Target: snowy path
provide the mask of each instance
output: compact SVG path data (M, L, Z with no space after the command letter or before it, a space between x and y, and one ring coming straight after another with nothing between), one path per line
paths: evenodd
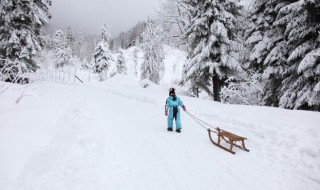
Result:
M241 189L318 189L320 185L320 149L314 145L319 143L320 131L316 124L320 122L320 113L283 110L270 108L225 105L181 96L189 111L209 122L248 137L247 145L251 152L247 153L236 149L237 155L232 155L210 144L206 131L201 128L185 114L182 115L183 134L166 132L166 121L163 108L167 93L166 88L158 87L143 89L134 81L124 78L122 82L110 81L97 86L88 86L66 85L46 82L33 84L38 88L34 90L38 98L25 98L19 106L25 107L20 113L40 114L40 118L33 115L22 118L25 126L32 128L11 131L11 136L19 133L25 140L9 141L2 140L8 146L15 143L15 149L27 149L20 160L10 160L21 164L9 163L10 156L18 156L7 150L8 155L1 161L0 167L6 168L0 174L0 190L13 189L54 190L123 189ZM0 115L0 120L11 124L1 127L2 137L9 134L8 128L13 125L9 115L16 113L16 109L7 112L7 117ZM5 108L12 108L15 104L5 103L0 100ZM34 134L20 134L33 129ZM0 142L0 150L6 150L4 144ZM16 169L12 172L10 167L3 167L8 164Z

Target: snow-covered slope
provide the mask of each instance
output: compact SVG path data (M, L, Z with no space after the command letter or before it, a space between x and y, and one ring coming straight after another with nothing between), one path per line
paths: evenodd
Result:
M167 87L152 85L147 88L142 88L138 80L130 76L117 76L102 83L87 85L80 85L46 82L36 82L27 87L12 86L0 95L0 190L19 190L23 189L46 190L161 189L193 189L217 189L221 190L234 189L266 189L315 190L320 188L320 128L320 113L301 111L295 111L263 107L228 105L184 96L184 91L179 89L178 93L190 112L210 123L240 135L248 137L247 146L251 151L248 153L235 148L236 155L232 155L212 145L208 139L207 132L182 112L183 133L166 132L166 119L164 115L164 103L167 96ZM17 104L16 100L22 95L26 95Z

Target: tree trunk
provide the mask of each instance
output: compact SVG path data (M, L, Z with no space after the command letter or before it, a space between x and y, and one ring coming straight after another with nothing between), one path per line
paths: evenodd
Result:
M221 102L220 97L220 95L219 95L221 91L221 82L218 76L216 75L215 74L212 78L213 84L213 95L214 101L216 101Z

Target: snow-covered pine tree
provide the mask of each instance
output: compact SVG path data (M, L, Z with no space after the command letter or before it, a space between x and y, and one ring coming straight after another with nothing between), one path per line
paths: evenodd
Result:
M74 48L74 55L82 59L86 58L85 57L84 52L85 51L84 46L84 39L83 35L81 31L79 31L75 39Z
M247 69L263 74L265 80L264 93L262 101L264 105L273 106L279 106L279 94L281 86L283 72L287 69L286 58L287 53L286 40L284 34L285 27L276 25L277 17L280 9L288 3L288 1L282 0L253 0L252 6L250 14L248 19L251 24L246 31L246 45L250 52L249 55L248 65L246 65Z
M54 36L54 47L53 51L54 55L54 63L56 68L63 68L63 67L71 64L72 54L72 50L68 44L66 40L66 38L63 31L61 30L57 30Z
M44 26L47 22L47 18L51 16L49 12L49 6L51 6L51 0L1 0L0 3L0 75L2 75L1 80L6 80L12 82L18 82L17 80L21 74L36 71L38 67L34 60L35 56L42 48L43 44Z
M286 40L284 47L288 52L287 59L285 60L288 67L283 74L283 79L280 97L280 106L285 108L294 109L301 109L316 110L320 111L320 41L319 37L320 25L320 0L296 0L287 3L280 9L275 26L281 27L285 27L284 35ZM280 60L278 55L277 60L282 62L282 57Z
M186 13L186 7L183 2L185 0L164 0L160 5L160 10L158 14L159 19L163 29L164 29L163 38L163 39L167 43L174 46L179 47L184 47L186 44L186 40L187 39L183 38L183 35L186 31L186 25L188 25L189 21L189 20Z
M82 46L82 50L83 58L86 58L88 62L93 60L93 56L95 51L95 48L97 44L97 40L98 40L96 36L92 35L87 35L85 36L84 37L84 38Z
M264 91L263 90L264 85L264 81L261 74L257 73L248 73L247 77L241 77L240 80L236 78L229 78L226 82L228 85L222 88L221 95L222 102L225 102L235 104L256 105L262 105L264 104L260 101L262 100Z
M117 73L122 74L126 74L127 70L126 62L125 58L123 54L123 52L120 48L118 52L119 54L117 58L117 64L116 62L117 69Z
M133 52L133 56L134 60L133 59L134 63L134 74L137 78L138 74L138 68L137 70L138 66L138 62L139 60L138 53L138 49L139 48L135 47Z
M151 81L156 84L159 84L160 80L162 79L165 68L164 67L164 48L162 43L157 32L159 29L156 28L155 24L154 24L150 22L147 27L144 33L143 34L142 48L144 51L144 60L141 66L141 80L146 79L150 80Z
M212 95L215 101L220 101L219 93L224 85L224 81L229 77L234 75L238 72L242 70L240 64L237 59L237 52L243 51L244 47L238 42L238 29L239 31L238 20L242 7L238 5L238 1L232 0L182 0L186 8L190 22L187 26L187 28L185 36L189 44L189 49L188 53L189 61L184 67L182 84L191 81L191 89L201 89L206 91L210 95Z
M141 35L144 31L146 27L147 23L147 22L142 21L144 22L139 22L133 27L126 32L121 32L118 37L113 39L113 52L117 52L119 48L127 49L129 47L133 46L137 42L136 40L137 38L141 39L142 37Z
M140 36L137 36L135 40L135 46L138 47L140 46Z
M111 34L108 32L106 23L101 28L101 33L99 37L100 39L100 41L95 48L94 59L94 65L93 72L99 74L100 78L100 81L104 80L107 76L109 67L112 62L114 62L111 51L109 49L109 42L111 38Z
M65 31L65 36L67 45L72 48L73 52L74 50L74 44L76 40L75 36L73 32L73 30L71 26L68 26Z

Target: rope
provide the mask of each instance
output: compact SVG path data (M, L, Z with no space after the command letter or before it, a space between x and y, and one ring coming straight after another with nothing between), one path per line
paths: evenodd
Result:
M186 112L192 119L202 127L206 129L207 131L208 129L208 128L202 124L192 115L188 112Z
M217 128L213 127L213 126L200 119L189 112L187 111L185 111L192 119L202 127L206 129L207 130L211 128L215 130L211 132L217 133L216 130L217 132ZM208 127L204 126L206 125L210 127Z

